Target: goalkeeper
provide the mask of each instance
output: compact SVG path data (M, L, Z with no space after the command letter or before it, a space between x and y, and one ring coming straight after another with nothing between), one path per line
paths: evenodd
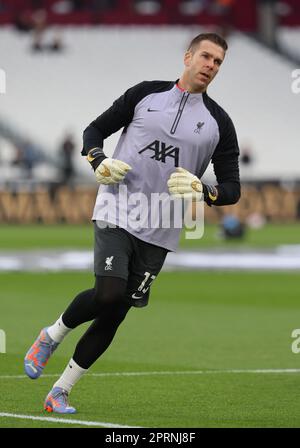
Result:
M54 324L41 330L40 334L25 356L25 371L30 378L35 379L40 376L50 356L70 331L85 322L92 321L90 326L78 342L73 355L66 368L47 396L44 406L47 411L61 413L75 413L75 408L69 405L68 396L73 386L110 345L119 326L132 306L143 307L148 303L151 284L160 272L168 252L176 250L179 239L180 230L170 223L170 228L130 225L128 218L136 205L128 200L132 194L142 194L150 200L152 193L165 193L167 197L185 198L197 201L203 199L209 205L221 206L236 203L240 196L239 168L238 164L239 150L234 125L225 111L207 95L206 90L218 72L225 56L227 44L223 38L213 33L197 35L189 45L184 56L184 71L177 81L144 81L127 90L112 106L90 124L83 133L83 154L92 166L100 186L93 214L95 233L94 261L95 283L93 287L78 294ZM112 158L107 157L103 151L103 143L106 138L123 127L123 130ZM218 185L204 185L200 180L212 160ZM108 194L115 199L115 206L108 209L102 198ZM120 198L121 186L126 188L127 198Z

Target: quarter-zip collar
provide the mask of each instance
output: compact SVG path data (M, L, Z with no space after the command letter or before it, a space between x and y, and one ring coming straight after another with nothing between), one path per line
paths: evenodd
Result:
M174 88L177 92L177 94L183 94L184 92L188 94L189 94L189 98L201 98L205 93L206 95L206 90L205 92L195 93L191 93L184 89L178 85L179 79L177 79L174 84Z
M172 135L173 134L175 133L180 120L184 109L190 94L188 92L184 91L182 91L181 94L181 99L175 118L170 131Z
M182 116L184 109L186 105L190 100L199 101L203 102L203 94L201 93L190 93L187 91L183 89L177 84L179 80L175 81L173 89L174 93L178 99L179 103L176 115L172 124L170 131L171 134L174 135L176 131Z

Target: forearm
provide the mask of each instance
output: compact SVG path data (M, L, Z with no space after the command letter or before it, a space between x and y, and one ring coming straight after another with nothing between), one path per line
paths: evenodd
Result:
M106 157L103 150L103 138L100 130L96 128L92 123L84 130L83 137L83 148L81 154L87 156L87 159L95 171L97 168Z
M224 182L217 185L213 187L216 191L216 192L212 190L211 186L203 185L204 200L209 206L214 205L218 206L231 205L237 203L239 199L241 194L240 187L240 181L230 181L228 182Z
M111 107L110 107L94 120L89 125L84 131L83 136L83 148L81 154L86 156L91 149L96 148L103 148L104 140L122 128L128 126L132 119L134 114L135 107L144 94L144 83L141 83L127 90L122 96L115 100Z
M84 130L83 135L83 148L81 152L82 156L87 155L90 150L97 147L102 148L103 148L103 143L104 139L102 134L99 128L98 128L92 123Z
M237 203L241 195L240 180L238 157L238 152L225 156L220 156L213 160L214 166L214 170L216 177L217 181L217 185L215 187L217 191L217 198L212 200L211 199L208 193L208 198L206 202L210 205L222 206L227 205L231 205Z

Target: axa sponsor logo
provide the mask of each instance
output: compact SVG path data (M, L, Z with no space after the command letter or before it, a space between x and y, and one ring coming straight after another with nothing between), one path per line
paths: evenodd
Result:
M177 167L179 166L179 156L180 148L172 145L169 145L164 142L157 140L155 140L139 151L139 155L147 151L148 152L153 155L149 158L165 163L167 158L172 158L174 161L174 166Z

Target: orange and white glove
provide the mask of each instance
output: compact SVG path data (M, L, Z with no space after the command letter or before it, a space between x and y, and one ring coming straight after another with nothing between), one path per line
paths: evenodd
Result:
M169 192L173 197L178 198L187 199L200 200L202 199L203 187L202 183L199 178L185 169L180 167L177 167L175 172L172 173L167 183L169 190Z
M101 184L110 185L119 183L123 181L128 171L132 169L128 164L122 161L115 159L109 158L105 158L95 170L95 174L97 181Z

